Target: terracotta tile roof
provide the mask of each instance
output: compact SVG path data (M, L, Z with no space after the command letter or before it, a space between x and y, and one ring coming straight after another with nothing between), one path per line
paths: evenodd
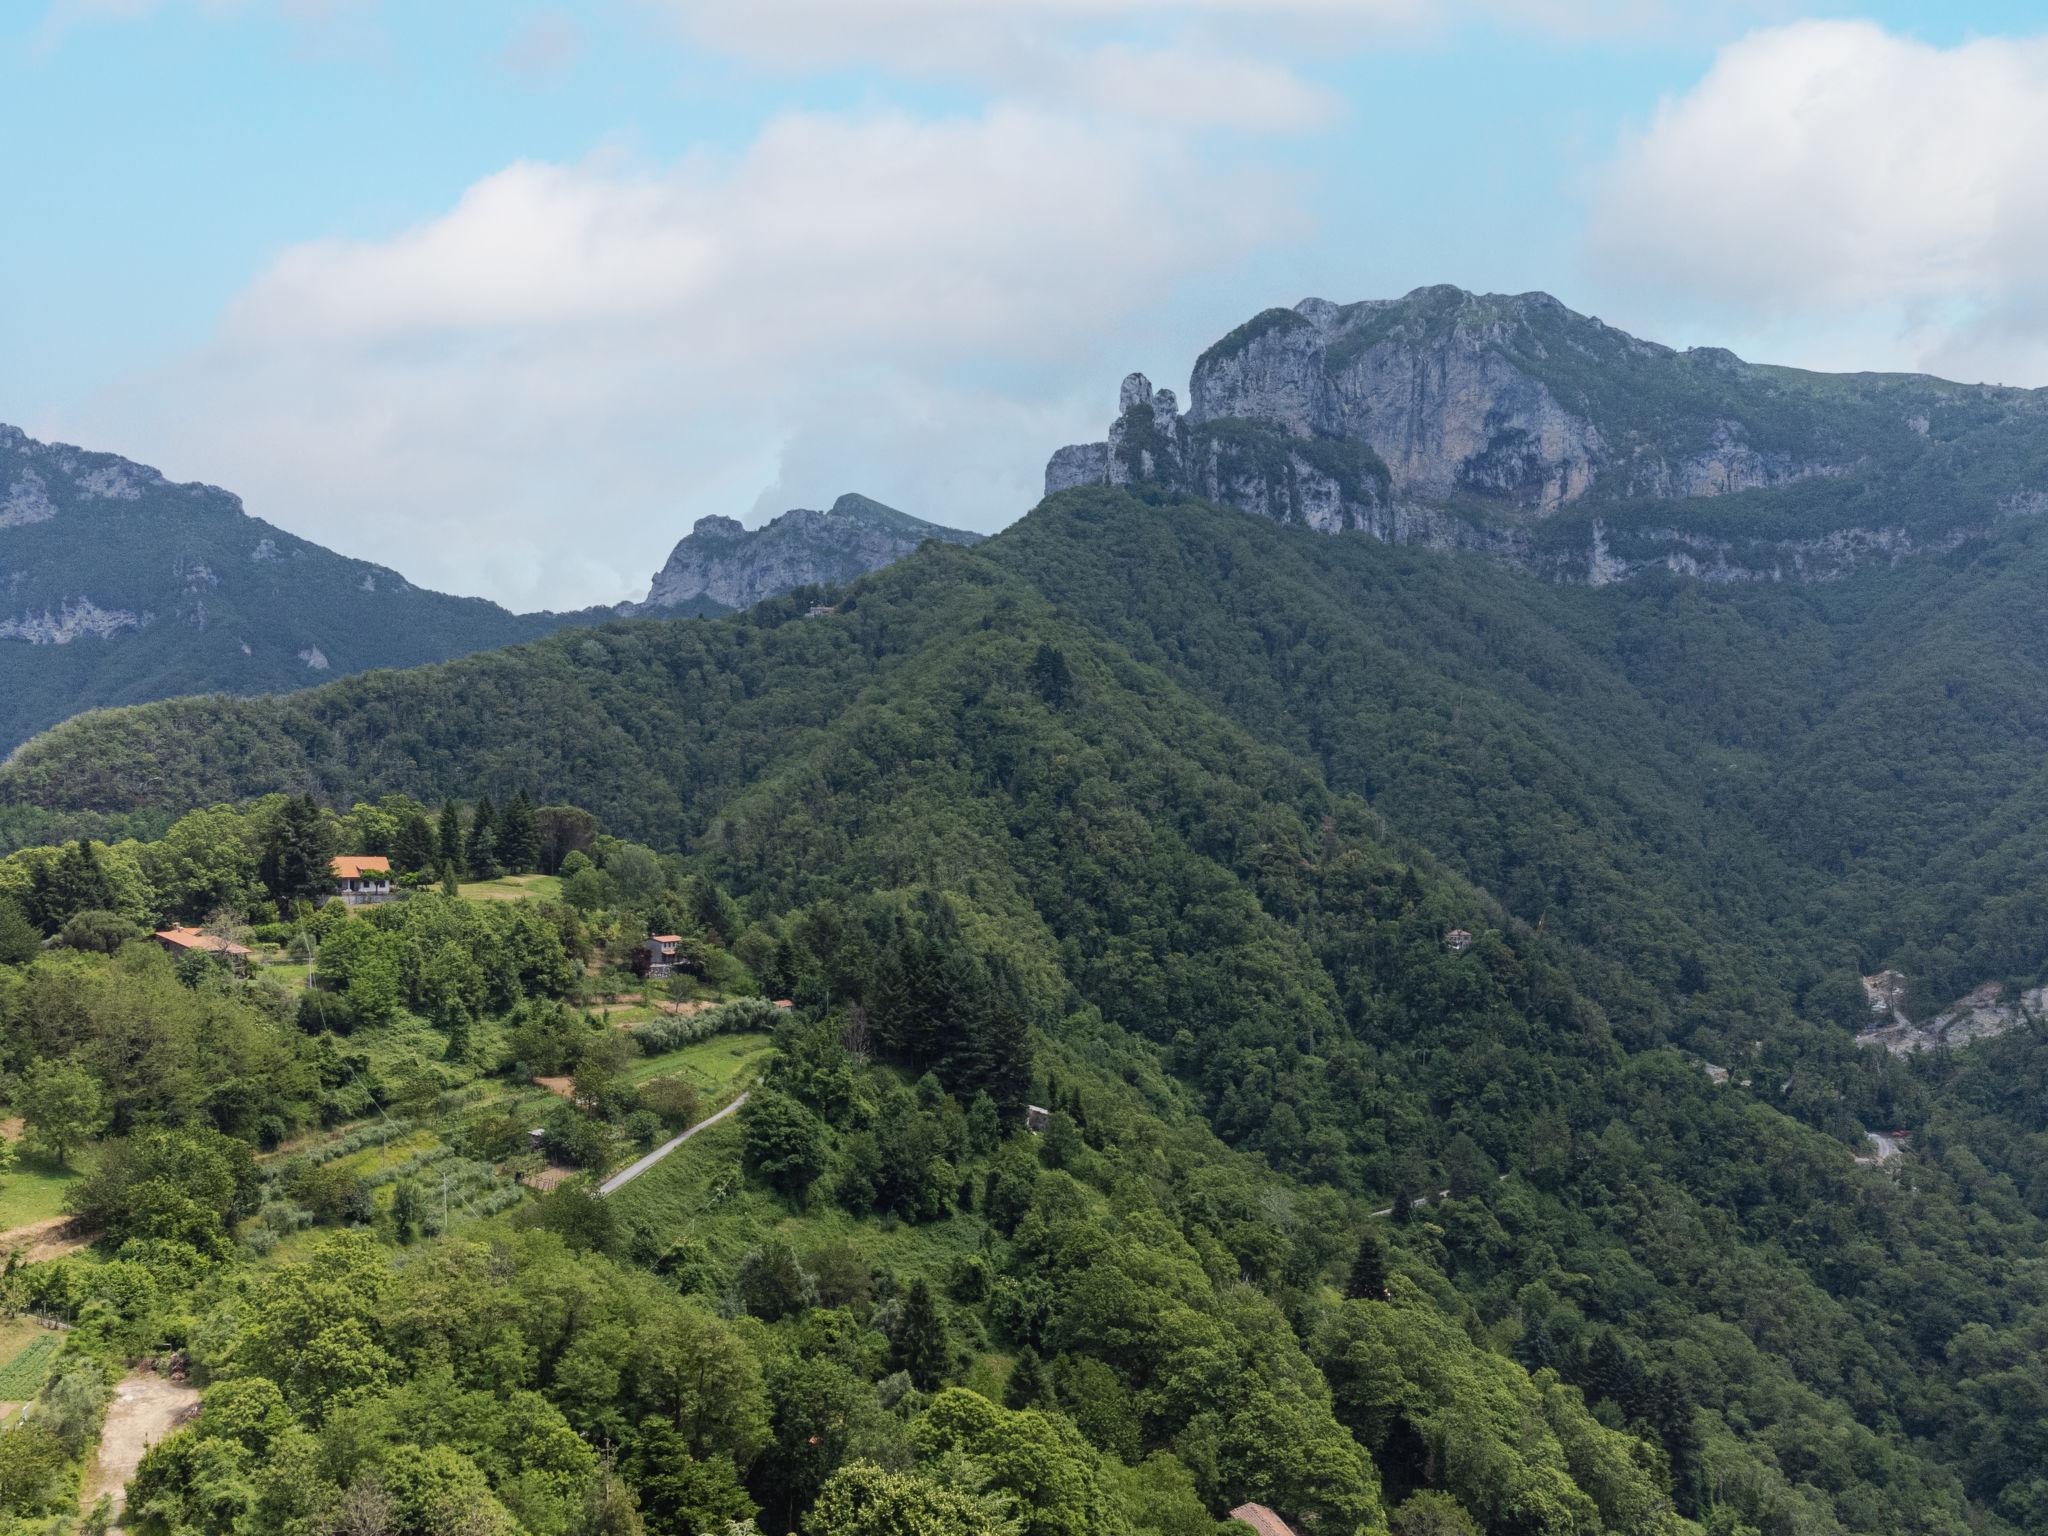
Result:
M649 941L657 944L672 945L679 944L681 940L679 935L671 934L654 934L649 936Z
M1249 1526L1261 1536L1296 1536L1290 1526L1268 1507L1254 1503L1247 1503L1231 1510L1230 1515L1233 1520Z
M167 946L183 950L195 950L220 953L233 957L248 957L251 952L248 948L193 927L176 927L158 932L153 937Z
M391 870L389 858L384 856L337 856L331 860L332 874L339 879L361 878L368 875L389 875Z

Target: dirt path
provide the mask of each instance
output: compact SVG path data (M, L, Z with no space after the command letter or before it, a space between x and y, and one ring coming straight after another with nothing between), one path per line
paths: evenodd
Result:
M750 1092L742 1092L733 1101L717 1112L666 1142L602 1183L598 1192L600 1196L607 1196L645 1172L694 1135L731 1115L745 1104Z
M92 1234L74 1231L70 1217L57 1216L0 1233L0 1258L11 1252L18 1252L21 1263L40 1262L74 1252L90 1244Z
M106 1415L98 1453L81 1489L81 1509L89 1512L102 1494L111 1494L117 1518L125 1499L125 1487L146 1451L195 1414L201 1393L195 1388L175 1383L152 1372L136 1372L124 1378L117 1386Z

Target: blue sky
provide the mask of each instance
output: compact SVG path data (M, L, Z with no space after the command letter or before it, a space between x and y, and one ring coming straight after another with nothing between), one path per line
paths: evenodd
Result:
M2048 175L2033 163L2048 122L2048 23L2036 4L1803 6L1740 0L592 0L570 5L438 0L20 0L0 12L0 141L11 146L0 268L0 419L231 487L260 516L428 583L531 608L636 596L675 538L707 512L760 518L857 488L937 521L994 529L1028 509L1047 452L1105 426L1118 377L1135 367L1180 390L1201 346L1266 305L1393 295L1432 281L1496 290L1542 289L1644 335L1810 366L1904 368L2048 384Z

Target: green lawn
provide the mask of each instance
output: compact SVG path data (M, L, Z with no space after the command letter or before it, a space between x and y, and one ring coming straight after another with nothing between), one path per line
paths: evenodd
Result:
M49 1161L23 1151L14 1169L0 1176L0 1233L63 1214L62 1204L66 1189L84 1173L90 1151L82 1150L72 1153L72 1168L64 1169Z
M697 1087L706 1115L717 1110L753 1079L772 1048L772 1037L758 1032L717 1036L634 1063L627 1071L628 1080L638 1083L674 1076L681 1076Z
M562 883L559 877L537 874L504 876L493 880L464 883L458 886L459 894L464 898L482 900L518 900L530 897L558 899L561 893Z

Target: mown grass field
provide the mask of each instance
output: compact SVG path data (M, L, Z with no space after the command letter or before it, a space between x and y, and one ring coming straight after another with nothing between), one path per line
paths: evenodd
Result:
M464 883L458 886L458 892L464 898L478 900L520 900L529 897L555 899L560 897L562 883L559 877L539 874L505 876L491 880Z
M87 1149L72 1153L72 1167L62 1168L53 1162L23 1151L13 1169L0 1177L0 1233L62 1215L65 1192L85 1171L90 1154Z

